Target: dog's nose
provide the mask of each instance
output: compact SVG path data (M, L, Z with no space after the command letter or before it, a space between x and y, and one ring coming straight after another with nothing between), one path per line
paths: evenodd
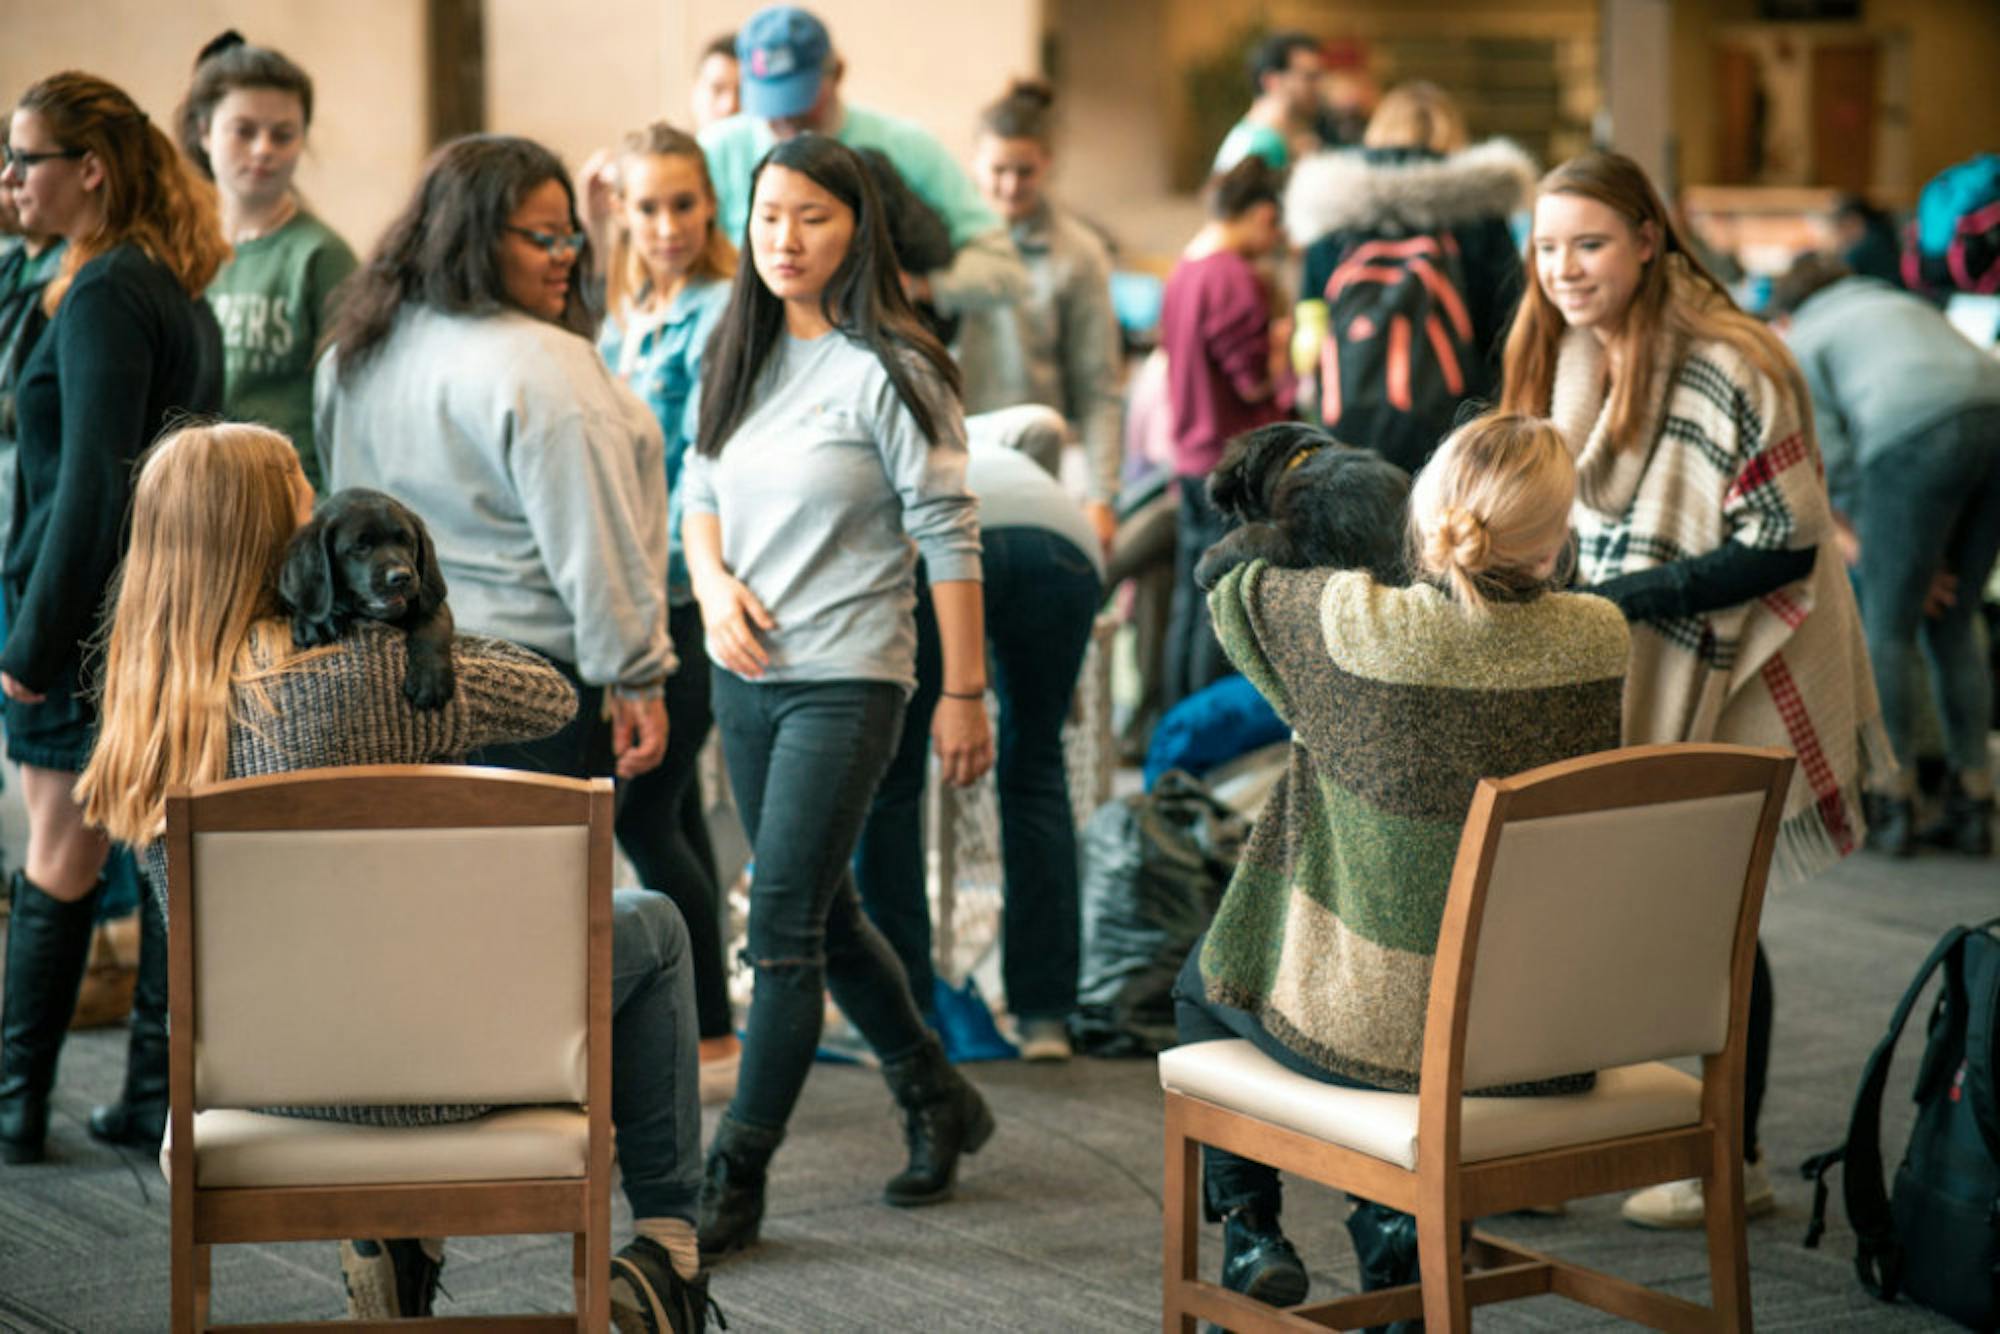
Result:
M386 588L393 592L402 592L414 583L414 573L408 567L394 567L385 572L383 581Z

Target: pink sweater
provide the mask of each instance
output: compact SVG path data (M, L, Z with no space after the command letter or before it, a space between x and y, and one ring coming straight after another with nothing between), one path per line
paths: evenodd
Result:
M1182 477L1203 477L1214 468L1229 437L1288 416L1289 384L1269 391L1270 306L1263 283L1248 260L1230 250L1179 263L1165 286L1159 336L1169 359L1168 388L1172 410L1175 472ZM1262 401L1250 401L1262 389Z

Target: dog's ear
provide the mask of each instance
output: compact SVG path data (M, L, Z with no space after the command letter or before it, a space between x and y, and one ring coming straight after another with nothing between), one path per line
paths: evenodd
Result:
M447 596L447 586L436 555L434 543L422 519L405 506L404 517L413 534L413 552L418 581L417 609L427 613L444 604Z
M278 589L280 598L298 620L323 623L333 611L335 575L330 552L332 526L323 514L317 514L297 531L290 541L280 574Z
M1255 452L1249 437L1245 435L1232 439L1206 484L1210 502L1223 514L1240 521L1251 518L1248 508L1256 494L1249 475L1253 470Z

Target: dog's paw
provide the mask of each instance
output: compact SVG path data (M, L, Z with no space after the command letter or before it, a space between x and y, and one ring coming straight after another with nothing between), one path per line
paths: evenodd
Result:
M331 618L317 619L295 616L291 620L293 640L296 647L305 648L319 647L336 642L344 632L345 624Z
M414 708L432 710L441 708L449 702L455 692L455 679L450 666L427 663L419 659L413 659L408 666L403 684L403 693Z

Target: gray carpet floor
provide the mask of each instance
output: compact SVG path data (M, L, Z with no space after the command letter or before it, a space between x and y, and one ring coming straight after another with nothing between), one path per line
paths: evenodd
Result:
M712 1291L735 1331L983 1330L1131 1331L1157 1327L1160 1239L1160 1101L1151 1062L1080 1060L1064 1066L984 1065L973 1072L995 1107L1001 1130L964 1173L957 1200L942 1207L900 1212L878 1203L879 1184L900 1165L900 1136L883 1085L866 1069L826 1065L815 1072L773 1176L764 1246L716 1271ZM1811 1193L1793 1165L1841 1138L1858 1071L1912 970L1945 927L2000 912L2000 864L1931 856L1900 864L1865 856L1771 902L1764 931L1778 986L1777 1045L1762 1133L1781 1207L1749 1229L1756 1322L1766 1330L1906 1330L1952 1327L1909 1305L1882 1306L1863 1294L1851 1273L1852 1235L1838 1209L1820 1249L1801 1248ZM122 1029L77 1034L65 1053L48 1164L0 1170L0 1329L101 1333L165 1329L169 1252L167 1190L153 1163L94 1144L83 1131L89 1105L116 1093L123 1057ZM1495 1231L1700 1301L1707 1297L1701 1235L1644 1233L1619 1222L1615 1197L1575 1203L1566 1217L1495 1219ZM335 1317L344 1305L332 1246L226 1247L215 1254L215 1317L226 1320ZM567 1297L567 1240L489 1237L452 1242L440 1314L562 1308ZM1353 1290L1354 1268L1337 1198L1300 1183L1291 1189L1285 1218L1323 1296ZM1609 1321L1553 1297L1480 1312L1478 1326L1498 1330L1603 1328ZM1893 1165L1909 1123L1906 1074L1893 1084L1885 1149ZM1220 1247L1212 1229L1204 1240L1204 1267L1215 1263ZM1906 1036L1906 1066L1920 1043Z

